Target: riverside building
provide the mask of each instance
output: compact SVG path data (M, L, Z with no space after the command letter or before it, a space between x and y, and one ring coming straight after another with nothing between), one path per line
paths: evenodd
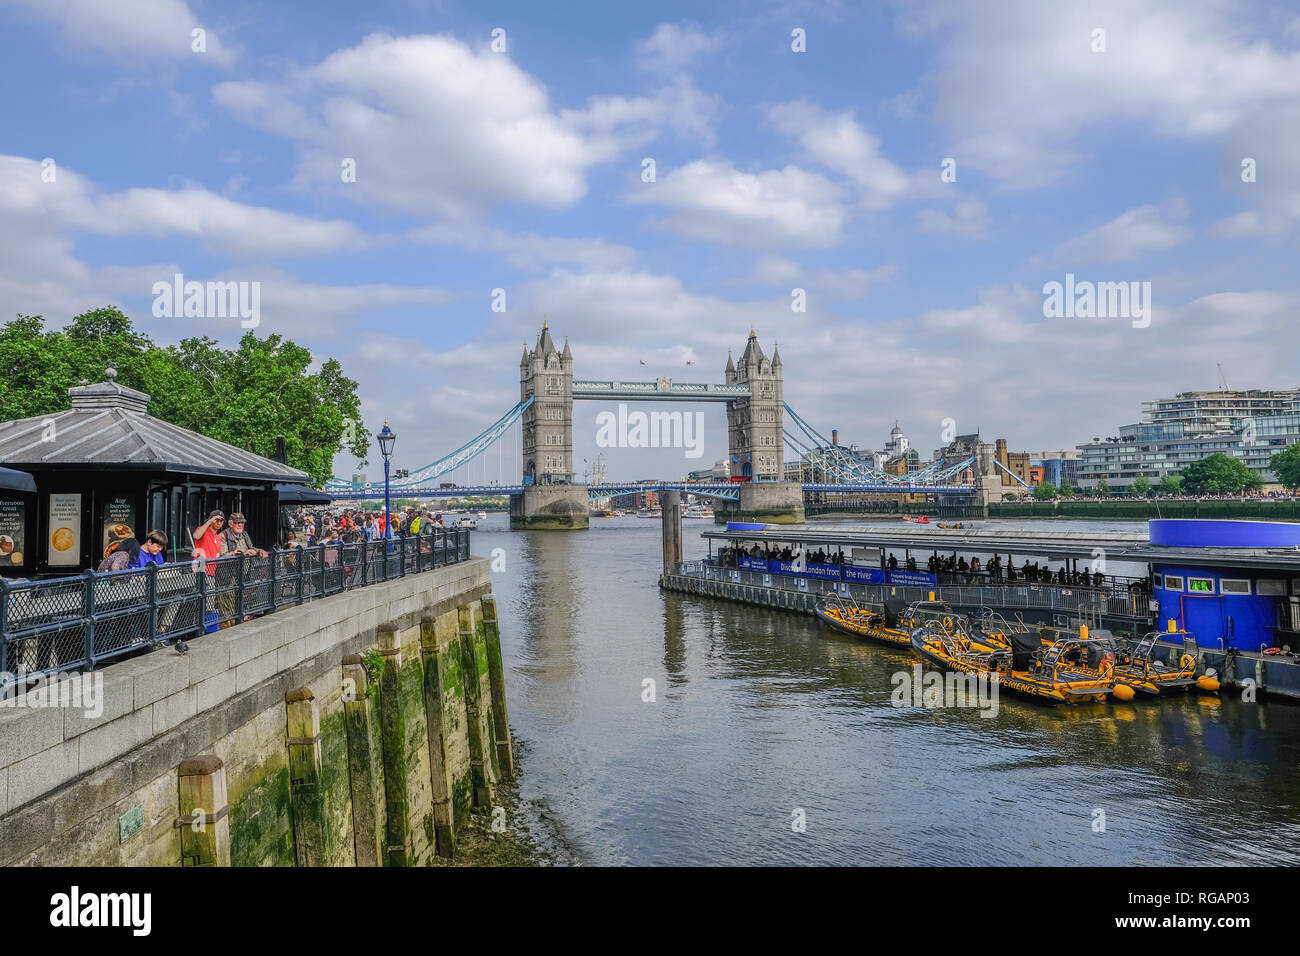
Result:
M1238 459L1262 477L1266 491L1280 487L1268 467L1271 456L1300 440L1300 389L1270 390L1253 389L1237 391L1187 392L1168 398L1145 402L1145 421L1119 427L1119 436L1079 445L1079 486L1087 490L1104 480L1112 490L1127 490L1140 474L1155 484L1169 474L1177 474L1191 464L1218 452Z

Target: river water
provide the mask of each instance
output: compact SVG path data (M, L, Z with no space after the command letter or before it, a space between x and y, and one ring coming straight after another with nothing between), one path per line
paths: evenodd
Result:
M520 795L545 815L575 860L587 864L1186 865L1300 862L1300 705L1242 702L1235 691L1053 709L1003 696L992 718L978 708L893 706L894 675L913 670L917 657L829 632L812 617L659 591L660 521L632 517L593 519L587 533L509 532L505 515L493 514L473 536L473 553L486 558L500 547L505 567L492 576L501 616L510 721L525 753ZM699 534L713 523L689 520L684 523L686 559L708 552ZM1143 524L1071 521L1069 530L1142 530ZM1063 527L1063 522L983 522L987 527ZM654 701L643 700L647 680L654 681Z

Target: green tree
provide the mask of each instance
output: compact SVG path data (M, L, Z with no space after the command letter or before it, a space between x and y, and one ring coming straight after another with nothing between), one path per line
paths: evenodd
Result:
M1075 492L1071 482L1068 478L1063 478L1060 486L1059 493L1060 497L1067 499L1072 498Z
M312 373L310 351L276 334L260 340L249 330L234 349L226 349L210 338L192 338L162 349L134 330L128 317L111 306L79 315L63 330L45 330L42 317L21 315L0 328L0 420L41 416L69 408L67 389L83 380L100 381L107 365L116 363L120 383L151 394L151 415L267 457L274 454L277 435L285 435L288 463L306 472L317 486L332 476L333 456L345 448L365 463L369 449L368 435L361 425L357 383L343 375L341 365L331 357Z
M1138 474L1131 483L1130 489L1133 494L1144 497L1148 494L1151 488L1151 482L1144 474Z
M1044 501L1053 499L1057 496L1058 490L1055 484L1051 482L1044 481L1035 486L1033 493L1033 497L1037 500Z
M1258 473L1248 467L1238 459L1221 453L1215 453L1188 466L1182 473L1184 487L1191 493L1202 494L1234 494L1262 487L1262 479Z
M1270 469L1282 485L1290 491L1300 487L1300 443L1290 445L1270 458Z
M1108 497L1111 493L1111 489L1108 483L1104 479L1100 479L1094 489L1095 494L1101 497Z
M1174 496L1180 494L1182 489L1183 480L1180 475L1171 473L1163 476L1158 486L1158 492L1163 495Z

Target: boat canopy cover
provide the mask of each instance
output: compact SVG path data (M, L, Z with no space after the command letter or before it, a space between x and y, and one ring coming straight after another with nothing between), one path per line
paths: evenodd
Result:
M1016 670L1023 670L1027 669L1034 653L1041 645L1041 639L1037 633L1013 632L1006 635L1012 646L1012 667Z

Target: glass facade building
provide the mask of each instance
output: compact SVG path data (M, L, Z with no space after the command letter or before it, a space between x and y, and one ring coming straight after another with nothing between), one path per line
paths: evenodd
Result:
M1271 455L1300 440L1300 389L1270 391L1254 390L1238 392L1184 393L1174 398L1145 402L1147 421L1121 426L1118 439L1080 444L1079 487L1091 488L1103 479L1114 490L1127 489L1138 475L1143 475L1154 485L1167 475L1179 473L1189 465L1218 452L1238 459L1262 477L1266 487L1278 485L1268 466Z

